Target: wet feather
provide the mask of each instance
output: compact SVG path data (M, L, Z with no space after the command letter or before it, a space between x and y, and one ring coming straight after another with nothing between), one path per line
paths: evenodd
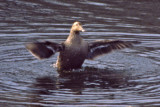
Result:
M100 40L102 41L97 41L89 43L89 53L87 57L87 59L93 59L97 57L98 56L111 52L114 50L122 49L132 47L133 45L134 44L139 42L133 41L124 41L116 40L112 41L108 40Z
M50 57L55 54L55 53L63 50L63 45L61 44L56 43L47 41L45 42L41 42L29 43L25 45L28 51L34 56L39 59L49 58Z

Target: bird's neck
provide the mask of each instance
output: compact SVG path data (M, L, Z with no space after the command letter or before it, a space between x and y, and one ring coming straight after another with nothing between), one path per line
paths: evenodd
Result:
M69 41L73 43L80 43L82 39L81 35L80 37L80 32L78 31L72 31L71 29L70 34L67 39Z

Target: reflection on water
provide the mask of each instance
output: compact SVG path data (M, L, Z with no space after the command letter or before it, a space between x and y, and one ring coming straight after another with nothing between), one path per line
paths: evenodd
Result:
M111 91L112 89L116 89L120 88L120 89L132 86L135 84L129 83L127 74L124 74L127 72L121 71L110 71L103 69L99 69L87 67L82 71L80 72L68 73L59 75L59 77L57 77L49 76L36 78L36 82L33 84L34 90L31 91L34 96L35 94L34 99L38 99L40 100L37 102L41 102L43 100L48 99L48 95L50 99L45 102L48 104L65 104L63 105L74 104L79 105L83 100L89 104L98 104L98 102L94 102L94 100L99 100L99 98L103 96L103 93L96 92L94 91L101 90L105 91L110 95L106 95L105 97L111 99L109 98L115 99L115 95L112 91L111 93L107 92L107 91ZM93 92L89 93L88 92L89 90L93 90ZM42 99L39 99L40 98L40 94ZM84 97L79 97L82 95Z
M159 9L160 1L149 1L143 0L139 1L135 0L131 1L117 0L112 1L108 0L103 1L91 0L66 1L62 0L40 0L36 1L20 0L4 0L0 2L0 84L0 105L7 107L17 106L26 107L30 106L31 107L51 107L54 105L112 105L138 105L143 106L147 105L149 106L160 105L159 97L160 93L160 71L159 73L160 65L160 37L159 33L160 19ZM69 33L70 27L74 21L79 21L83 23L84 27L87 32L81 34L85 40L90 41L97 39L110 39L133 40L137 40L143 42L130 49L126 49L121 51L117 51L107 55L98 58L93 61L85 61L82 69L74 71L70 73L60 74L51 65L56 62L58 53L50 59L42 60L38 60L31 56L24 46L26 42L41 40L47 40L59 42L64 41Z

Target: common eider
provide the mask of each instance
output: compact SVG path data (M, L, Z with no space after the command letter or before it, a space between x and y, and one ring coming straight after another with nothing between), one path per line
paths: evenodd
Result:
M57 52L59 52L59 55L57 60L56 65L59 71L76 69L82 68L81 67L85 59L87 59L91 60L98 56L111 52L113 50L122 49L132 47L133 44L138 42L134 41L130 41L112 40L101 40L90 42L85 41L80 35L80 32L84 32L85 31L83 28L81 23L79 22L74 22L71 28L70 33L67 39L62 43L58 43L47 41L43 42L39 42L31 43L26 44L26 47L36 58L41 59L48 58L53 55Z

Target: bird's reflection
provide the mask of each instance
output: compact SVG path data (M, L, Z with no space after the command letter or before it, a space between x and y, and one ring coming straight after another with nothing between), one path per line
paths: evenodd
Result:
M39 103L41 104L42 102L46 97L42 97L47 95L47 98L50 96L52 99L53 97L52 102L46 104L56 104L58 103L54 103L54 96L57 96L58 93L61 93L61 95L64 95L66 91L66 90L70 90L66 92L71 92L72 95L83 95L83 91L89 90L94 88L111 90L117 88L117 89L121 88L125 88L130 86L131 85L128 81L130 76L129 76L128 72L122 71L113 70L103 69L99 69L91 67L85 67L84 69L78 72L72 72L62 73L58 75L60 76L47 76L36 78L36 81L33 83L31 93L32 96L31 96L33 100L31 101L34 103ZM40 107L38 106L32 106L35 107ZM113 96L115 95L112 95L113 99L114 98Z
M120 88L128 86L128 81L129 75L124 71L119 71L104 69L100 69L89 67L85 67L83 71L75 72L60 73L58 77L50 76L48 76L36 78L36 83L35 81L34 86L44 90L39 91L39 94L49 94L49 91L47 90L54 90L65 89L69 89L73 92L77 94L81 94L82 90L86 88L103 88L101 89L110 88Z

